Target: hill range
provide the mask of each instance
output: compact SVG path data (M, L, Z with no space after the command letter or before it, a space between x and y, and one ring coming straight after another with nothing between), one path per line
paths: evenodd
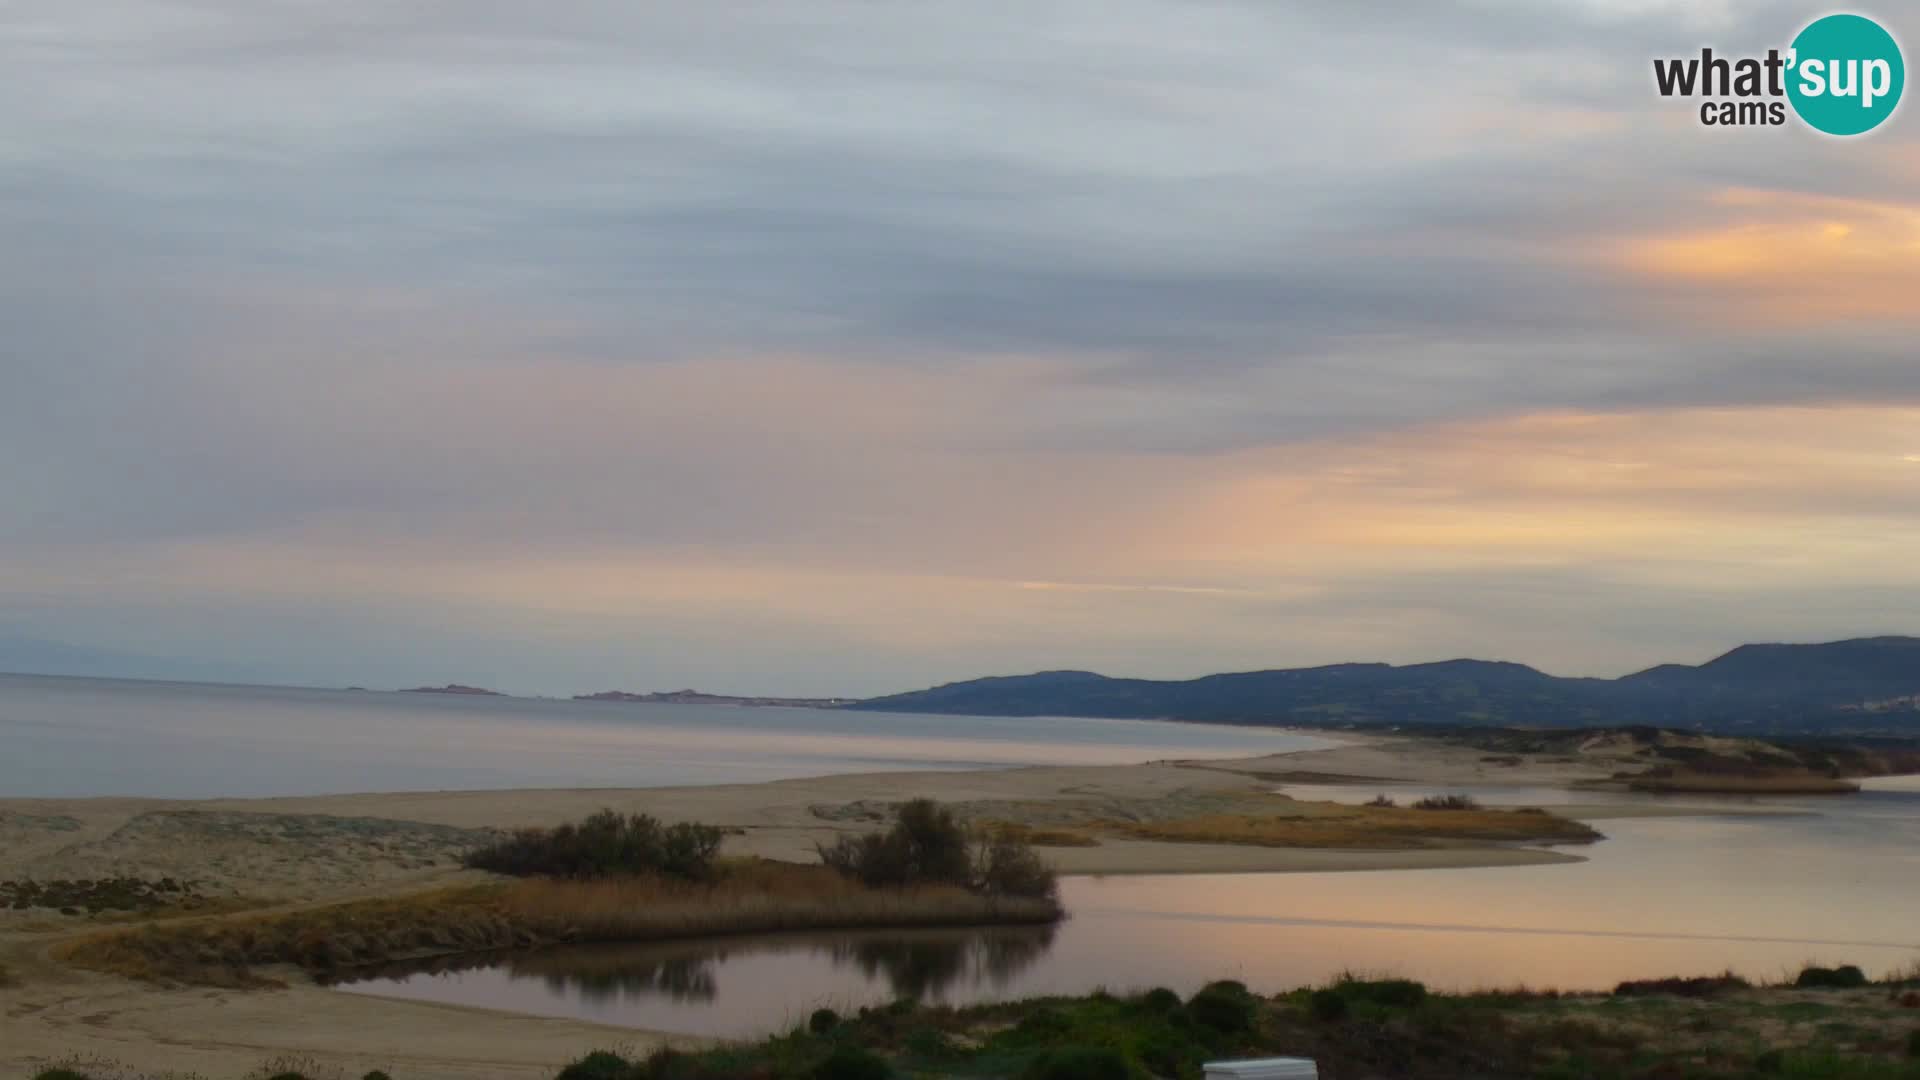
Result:
M1885 636L1815 644L1749 644L1700 665L1665 664L1615 679L1557 677L1518 663L1463 659L1419 664L1354 663L1212 675L1181 681L1117 678L1086 671L1049 671L1026 675L982 678L866 700L845 707L887 711L1026 716L1041 715L1171 719L1242 724L1377 727L1422 725L1556 727L1644 725L1762 735L1920 736L1920 637Z

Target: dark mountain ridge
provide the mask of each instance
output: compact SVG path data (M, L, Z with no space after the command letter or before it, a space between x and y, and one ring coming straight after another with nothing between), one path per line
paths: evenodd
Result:
M1464 659L1406 665L1355 663L1211 675L1185 681L1114 678L1080 670L982 678L863 701L851 707L876 710L997 715L1071 715L1315 726L1471 725L1557 727L1638 724L1746 733L1920 735L1920 637L1874 637L1818 644L1759 644L1742 646L1702 665L1665 664L1616 679L1557 677L1518 663Z

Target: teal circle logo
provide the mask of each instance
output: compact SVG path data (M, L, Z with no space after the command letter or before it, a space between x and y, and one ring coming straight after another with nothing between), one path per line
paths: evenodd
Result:
M1802 29L1792 42L1788 94L1792 107L1804 122L1824 133L1837 136L1854 136L1873 130L1895 112L1905 86L1904 60L1898 44L1889 32L1872 19L1852 14L1834 14L1818 19Z

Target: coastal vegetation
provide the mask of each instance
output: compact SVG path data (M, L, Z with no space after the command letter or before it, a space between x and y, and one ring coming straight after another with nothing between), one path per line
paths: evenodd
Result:
M38 908L58 911L63 914L96 913L108 911L150 912L169 908L190 910L207 902L192 881L183 882L169 876L150 880L127 876L92 879L9 880L0 882L0 907L23 911Z
M872 889L935 886L958 887L983 896L1002 896L1053 901L1057 893L1057 877L1040 860L1026 840L1006 830L982 830L972 835L951 810L929 799L915 799L900 805L893 824L887 831L840 837L833 845L816 845L822 864Z
M538 876L578 879L655 874L688 880L704 880L710 877L725 832L719 828L686 821L667 826L646 814L624 815L605 809L576 824L568 823L552 829L526 828L467 853L462 862L468 867L517 877Z
M1268 997L1232 981L1215 982L1185 996L1165 988L1121 995L1104 993L955 1008L906 999L846 1015L819 1009L791 1031L761 1040L638 1055L598 1049L557 1070L556 1080L879 1080L922 1076L1005 1077L1017 1080L1193 1080L1207 1060L1283 1055L1312 1058L1328 1080L1401 1075L1446 1080L1489 1077L1609 1080L1776 1078L1783 1080L1917 1080L1920 1076L1920 1001L1904 981L1811 992L1788 986L1754 987L1735 977L1655 980L1597 995L1519 990L1462 994L1435 993L1417 981L1350 976ZM74 1064L38 1080L133 1080L126 1073ZM280 1080L352 1080L349 1076L316 1068L282 1070Z
M468 886L277 913L158 923L85 937L61 947L62 958L83 967L154 981L227 986L269 985L258 968L287 963L323 979L353 968L407 959L566 943L629 942L808 929L885 928L1040 923L1058 920L1062 911L1051 898L991 895L943 885L871 889L824 867L755 860L717 862L712 880L698 882L659 876L581 880L537 879Z
M1444 801L1429 808L1401 807L1377 802L1358 806L1298 801L1269 813L1223 813L1154 821L1107 823L1106 828L1136 839L1194 843L1240 844L1280 847L1374 849L1403 849L1457 845L1464 842L1495 843L1590 843L1604 837L1585 823L1531 809L1455 808Z
M971 837L948 809L925 799L905 804L888 831L849 838L823 851L821 866L718 856L723 830L690 822L666 826L651 817L602 811L574 825L519 831L471 851L466 864L507 874L519 880L464 886L273 913L157 922L64 944L63 958L80 966L155 981L240 986L268 983L256 968L292 964L317 977L401 960L568 943L629 942L809 929L849 929L1045 923L1061 918L1054 876L1026 844L1012 837Z

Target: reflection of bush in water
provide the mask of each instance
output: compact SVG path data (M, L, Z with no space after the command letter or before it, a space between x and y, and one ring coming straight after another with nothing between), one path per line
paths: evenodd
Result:
M717 997L717 981L714 969L715 955L665 957L645 966L623 965L615 970L602 972L571 970L565 973L546 973L542 979L552 991L576 990L587 1002L604 1003L623 997L663 995L677 1002L710 1002Z
M795 935L785 937L652 946L563 947L518 953L485 953L423 959L354 971L352 981L374 978L402 978L418 974L448 974L481 969L502 969L512 978L538 978L554 993L575 992L588 1001L602 1003L625 997L661 996L680 1003L708 1003L718 999L718 966L737 956L823 951L835 966L855 966L870 980L885 980L893 996L922 998L940 995L957 987L985 983L1001 987L1037 961L1051 947L1055 927L1046 925L877 934Z
M622 948L563 947L518 953L490 952L418 959L356 970L340 982L356 982L371 979L400 979L419 974L439 975L486 969L502 969L511 979L536 978L556 993L575 990L588 1001L603 1002L622 996L663 995L682 1002L708 1002L717 997L716 963L727 958L734 948L708 946L665 951L653 948L644 953Z
M854 964L870 979L884 977L895 997L922 998L941 995L964 982L969 985L988 982L999 988L1039 959L1052 946L1053 926L1022 928L997 928L936 936L893 937L843 942L833 945L832 960L838 966Z

